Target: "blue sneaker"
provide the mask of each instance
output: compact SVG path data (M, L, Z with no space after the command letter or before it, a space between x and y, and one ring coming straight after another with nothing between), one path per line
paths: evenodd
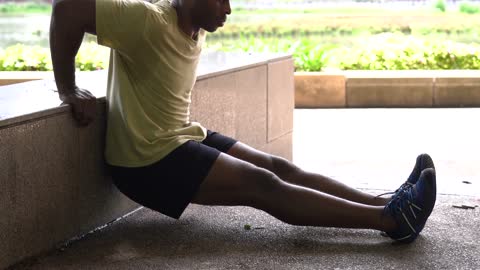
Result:
M427 168L421 172L419 179L414 185L410 184L404 185L398 190L384 208L384 214L393 217L398 227L395 231L389 232L385 232L388 236L397 241L404 243L409 243L415 240L424 227L426 222L432 211L436 200L436 179L435 170L431 168Z
M427 168L431 168L435 169L435 167L432 159L428 154L424 153L417 156L415 165L413 169L406 182L406 183L415 184L418 180L422 171Z
M420 177L421 173L424 169L431 168L435 169L435 167L432 159L428 154L424 153L419 155L418 155L416 159L416 162L412 171L407 180L396 190L392 192L388 192L377 195L376 197L380 197L385 195L396 194L400 191L400 190L405 189L409 186L416 184L416 183Z

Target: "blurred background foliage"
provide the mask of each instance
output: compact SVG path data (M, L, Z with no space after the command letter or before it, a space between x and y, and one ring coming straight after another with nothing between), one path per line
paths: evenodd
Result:
M379 70L426 69L480 69L480 1L448 1L444 0L424 1L372 1L274 0L231 0L232 12L225 26L214 33L209 33L204 51L280 52L292 54L295 60L295 66L298 71L319 71L327 69L349 70L354 69ZM21 70L52 70L48 46L48 31L51 8L50 0L26 1L10 1L0 0L0 71ZM77 57L77 69L82 70L94 70L107 68L109 49L96 45L94 36L87 35Z

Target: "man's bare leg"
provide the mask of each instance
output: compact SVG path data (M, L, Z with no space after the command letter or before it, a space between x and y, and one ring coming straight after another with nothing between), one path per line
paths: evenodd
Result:
M389 200L389 198L381 197L377 197L350 187L340 182L325 176L304 171L285 159L267 154L240 142L237 142L228 152L228 154L237 158L248 162L272 172L273 173L283 180L295 185L306 187L354 202L370 205L379 206L384 206Z
M200 187L192 202L205 205L219 205L234 206L238 205L249 206L262 210L287 223L295 225L352 228L376 229L383 231L392 231L396 225L391 217L383 215L383 206L375 206L358 203L339 198L313 189L285 182L272 172L229 155L221 153L206 178Z

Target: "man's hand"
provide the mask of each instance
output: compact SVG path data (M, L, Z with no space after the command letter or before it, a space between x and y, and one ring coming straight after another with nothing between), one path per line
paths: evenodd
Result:
M86 126L90 123L95 119L96 111L96 97L94 96L87 90L76 87L75 91L71 93L67 94L60 94L60 98L63 102L72 106L73 116L81 126Z

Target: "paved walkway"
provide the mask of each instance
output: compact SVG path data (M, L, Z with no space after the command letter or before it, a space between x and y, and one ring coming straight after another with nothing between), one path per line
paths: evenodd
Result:
M425 152L430 153L434 159L437 167L439 194L436 207L422 235L412 245L392 245L390 240L381 236L375 231L304 227L287 225L258 210L241 207L204 207L195 205L189 206L180 220L176 221L147 209L143 209L105 229L74 243L67 248L18 266L13 269L376 269L480 269L480 234L477 229L480 222L480 209L463 209L453 207L459 205L475 206L480 204L479 179L478 171L480 143L480 109L389 109L343 110L295 110L294 161L301 167L337 178L370 193L375 193L396 188L409 174L418 153ZM250 230L245 229L246 224L251 226Z
M431 154L436 166L438 187L440 194L450 194L480 196L480 109L338 109L316 110L296 110L294 120L294 162L306 170L321 173L360 188L394 190L410 173L418 154L425 152Z

